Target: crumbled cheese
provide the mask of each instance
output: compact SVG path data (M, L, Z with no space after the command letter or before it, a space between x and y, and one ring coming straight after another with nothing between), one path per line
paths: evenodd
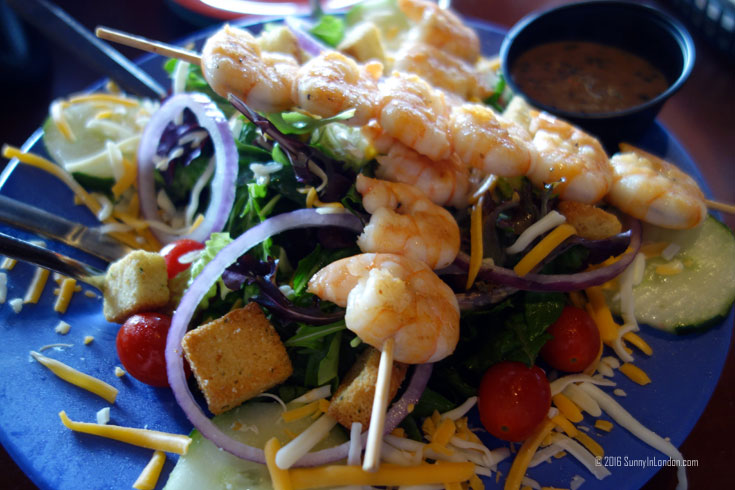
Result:
M20 313L23 307L23 299L21 298L15 298L11 300L8 303L16 314Z
M119 378L125 376L126 372L125 370L118 366L116 366L114 370L114 372L115 376Z
M63 335L67 334L70 330L71 326L70 324L62 320L61 319L54 329L55 332L59 334Z
M96 413L96 419L98 424L103 424L101 425L107 424L110 420L110 407L105 407L101 409Z
M90 335L86 335L88 336L85 336L83 341L85 345L88 345L92 343L94 339L94 337Z

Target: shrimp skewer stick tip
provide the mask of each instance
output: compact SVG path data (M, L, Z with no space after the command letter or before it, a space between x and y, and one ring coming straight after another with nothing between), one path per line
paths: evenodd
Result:
M376 385L366 446L365 459L363 465L363 470L367 472L374 472L378 470L380 461L381 447L387 407L393 362L393 357L394 339L391 337L385 341L381 350L381 354L377 376Z
M199 65L201 62L201 57L198 53L185 49L121 31L100 26L95 29L95 35L102 39L115 42L123 45L139 49L143 51L154 53L192 63Z

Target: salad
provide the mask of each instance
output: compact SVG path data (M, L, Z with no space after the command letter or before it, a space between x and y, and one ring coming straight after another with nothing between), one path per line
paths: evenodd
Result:
M585 416L600 419L599 431L619 424L671 459L685 461L673 445L634 419L613 396L615 378L624 375L644 385L650 380L634 362L637 355L652 355L637 322L672 331L704 329L728 313L733 299L733 240L729 231L707 215L699 189L684 175L650 171L675 168L640 150L628 147L612 158L616 172L642 177L643 187L613 185L609 159L594 138L528 106L507 92L492 60L481 60L471 32L454 17L423 2L364 3L341 20L325 16L315 26L267 26L258 38L229 27L215 34L203 51L202 68L173 60L168 63L174 94L159 104L114 93L74 97L53 104L44 140L50 156L85 190L81 195L109 232L144 250L110 267L104 316L123 325L117 338L118 356L128 374L151 385L170 385L182 410L196 427L166 488L212 488L213 483L279 485L279 480L331 485L319 468L347 459L356 485L483 485L482 478L504 478L507 488L540 485L524 476L527 468L565 452L602 480L610 473L594 459L603 455L601 445L575 425ZM373 480L359 473L361 427L370 422L349 412L366 412L359 398L374 385L380 348L395 343L392 393L396 398L387 415L381 467ZM638 213L657 184L668 190L673 181L683 183L682 200L664 203L657 213ZM477 401L482 428L502 440L522 444L516 455L499 440L479 439L467 423L466 414ZM235 370L247 370L256 382L240 393L242 378L207 373L220 353ZM235 46L254 58L244 65L252 80L224 71ZM561 156L580 165L581 185L552 164ZM431 71L430 54L455 67L454 78ZM233 400L207 388L210 382L238 393ZM196 383L187 386L181 341ZM511 471L499 477L497 464L512 458ZM257 324L262 338L236 335ZM137 331L165 333L151 343ZM211 345L225 338L235 355ZM145 279L131 279L128 271L140 271ZM34 159L7 149L26 163ZM335 46L359 61L334 53ZM284 77L295 88L283 92ZM251 362L263 352L270 360ZM440 39L443 48L425 47ZM693 281L700 297L691 299ZM193 397L201 389L204 404Z

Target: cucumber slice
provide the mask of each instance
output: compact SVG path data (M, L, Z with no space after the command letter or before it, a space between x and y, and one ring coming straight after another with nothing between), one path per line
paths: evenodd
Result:
M50 116L43 125L44 132L43 141L47 151L51 158L71 173L77 173L101 179L117 179L122 173L119 156L134 162L141 134L154 106L151 102L143 101L136 103L135 99L123 99L127 102L116 102L114 98L102 99L102 98L67 103L63 102L60 111L74 137L70 139L65 136Z
M263 465L243 460L221 450L195 430L191 433L192 441L186 455L180 456L163 490L220 490L231 489L270 490L272 485L267 468ZM315 421L310 416L286 424L281 417L282 409L277 403L248 403L212 419L218 427L232 437L252 446L263 447L270 438L277 437L283 445L288 442L287 431L298 434ZM343 443L346 439L344 432L339 428L334 428L327 438L318 445L317 449L329 447Z
M735 300L735 237L728 227L709 216L700 227L690 230L671 230L650 226L644 227L643 243L654 243L658 242L675 243L681 247L675 258L684 264L683 272L672 275L660 275L655 269L666 262L663 258L658 257L647 260L643 281L633 288L636 318L641 323L678 334L704 330L721 322L727 315ZM611 309L619 315L619 302L611 301Z

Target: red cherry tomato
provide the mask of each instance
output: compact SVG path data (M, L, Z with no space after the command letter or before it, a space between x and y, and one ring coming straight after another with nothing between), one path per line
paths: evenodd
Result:
M547 415L551 402L551 392L549 383L543 371L538 366L529 367L521 362L504 361L493 366L484 374L479 388L478 407L482 424L486 430L499 439L516 442L526 439Z
M165 258L166 262L168 276L169 280L190 267L190 263L183 263L179 260L181 256L196 250L200 250L204 248L203 244L194 240L188 239L181 239L166 245L159 253Z
M118 356L126 371L136 379L152 386L163 387L168 386L165 356L165 348L167 336L171 323L171 316L155 313L142 313L131 316L119 329L116 340L116 347Z
M600 336L599 331L593 319L585 310L571 306L567 306L563 310L561 315L557 321L549 327L547 332L554 337L546 343L540 352L541 358L554 368L566 372L583 372L596 358L600 348Z

